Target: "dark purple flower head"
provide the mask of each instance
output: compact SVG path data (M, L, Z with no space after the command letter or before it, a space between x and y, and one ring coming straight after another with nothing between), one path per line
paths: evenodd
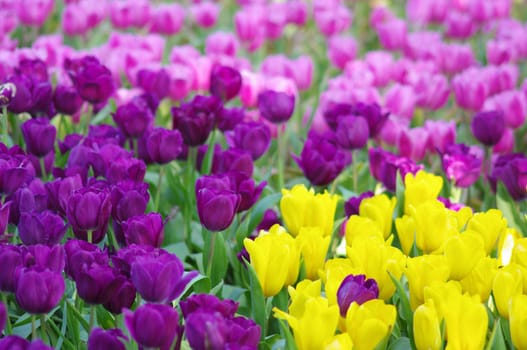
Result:
M210 177L204 177L197 179L195 189L198 212L201 222L209 231L221 231L227 228L232 222L239 206L241 200L241 196L232 190L231 184L225 185L228 188L223 188L223 177L216 178L212 176ZM228 178L226 181L229 182Z
M185 334L191 348L197 350L218 349L225 349L227 344L227 339L229 330L228 321L218 313L213 313L198 311L187 316L185 320Z
M25 311L32 314L44 314L49 312L58 304L64 293L65 289L65 282L61 273L47 269L35 268L20 268L15 271L16 277L15 295L18 305Z
M242 79L240 72L236 69L228 66L217 66L212 69L210 80L210 90L211 94L220 98L224 101L228 101L232 99L237 96L239 92L241 87Z
M55 89L53 97L53 101L57 112L68 115L73 115L79 111L82 105L83 101L77 90L74 86L62 85L58 85Z
M254 165L251 155L247 151L239 149L233 148L226 149L228 150L218 152L218 158L214 157L212 168L212 173L217 174L223 174L233 172L238 172L243 174L248 177L252 177Z
M340 103L330 102L325 108L323 112L323 116L325 120L328 125L332 130L336 130L339 121L342 117L346 116L353 115L354 109L353 105L344 103Z
M369 129L369 134L370 138L375 138L381 130L389 115L389 113L382 113L380 106L375 103L371 104L358 103L358 104L354 106L354 113L355 115L364 117L367 120Z
M233 318L238 308L238 303L229 299L221 300L216 296L208 294L195 294L180 302L181 310L185 319L194 312L220 313L225 318Z
M112 125L106 124L100 124L98 125L90 125L89 128L87 137L84 143L85 145L93 148L96 143L100 147L107 144L111 144L118 145L122 147L125 144L126 138L119 128Z
M154 348L169 349L176 339L182 336L182 330L179 324L179 316L177 311L170 306L159 304L145 304L136 309L134 312L127 310L124 311L125 317L125 323L133 339L142 346L148 348Z
M347 217L349 217L352 215L359 215L359 211L360 205L363 199L373 197L374 193L370 191L368 191L363 193L358 196L349 198L345 203L344 206L345 212Z
M18 228L21 241L26 245L41 244L53 245L59 243L66 232L67 227L64 223L63 219L58 215L50 211L47 210L42 212L27 212L21 213Z
M393 154L380 148L371 148L369 152L370 170L375 179L379 181L390 191L395 192L397 172L401 172L402 180L408 172L414 174L424 167L422 165L418 165L410 159L405 157L401 157Z
M13 193L22 186L31 182L36 174L33 165L27 156L23 155L9 156L11 155L0 155L0 189L4 194L9 195Z
M231 147L246 151L250 153L253 160L256 160L262 156L268 149L271 143L271 133L269 127L263 123L253 122L248 122L244 123L241 123L236 126L233 131L226 134L228 143Z
M33 117L42 116L48 118L52 118L56 113L56 111L53 102L53 95L52 86L50 82L46 81L40 81L38 82L33 82L31 106L28 111Z
M170 76L165 69L154 70L144 69L140 69L137 73L137 86L141 88L146 92L155 95L159 99L163 99L168 95L170 87Z
M163 241L164 235L164 230L163 219L161 215L157 213L151 213L147 214L139 215L131 217L122 223L122 229L127 244L133 244L150 245L154 247L160 247Z
M66 60L65 67L76 87L80 96L86 101L95 104L106 102L113 93L115 89L115 86L111 72L108 68L100 63L98 59L93 56L86 56L82 58L71 60Z
M335 136L332 132L321 133L314 131L309 132L309 133L300 157L293 157L302 170L305 176L313 185L324 186L332 182L351 162L351 156L349 152L339 148L336 141Z
M45 62L40 59L22 59L19 63L18 67L16 69L17 73L26 75L30 77L35 81L48 81L49 77L47 67Z
M503 112L499 110L487 111L477 113L472 120L471 125L471 129L473 134L477 140L486 146L494 146L499 142L505 130L505 121Z
M369 300L378 298L379 290L377 283L374 279L366 279L366 275L348 275L342 282L337 292L337 299L341 316L345 318L348 309L353 301L360 305Z
M64 270L65 264L65 250L62 245L58 244L51 246L39 244L26 247L22 247L21 249L23 256L23 263L25 267L30 267L34 268L47 269L60 273Z
M216 122L216 117L221 110L222 106L221 100L215 96L211 96L207 97L198 95L193 98L193 100L178 107L172 108L173 122L173 128L179 130L182 135L184 143L188 146L197 146L205 143Z
M84 265L76 275L75 278L77 292L82 299L89 304L102 304L108 302L110 300L120 283L120 279L125 279L127 278L119 274L117 270L107 265L94 264L88 265Z
M105 330L97 327L92 330L89 337L87 345L88 350L105 350L109 349L116 350L125 350L126 346L124 345L123 340L127 342L128 338L124 334L121 329L117 328Z
M78 175L74 175L76 176L67 177L49 182L45 183L45 187L49 200L49 204L50 208L65 217L66 215L67 204L70 197L74 192L82 187L82 178Z
M142 160L132 157L127 159L123 158L119 158L112 162L107 165L106 172L106 177L110 183L114 184L119 182L126 181L131 181L139 183L143 182L146 172L146 164Z
M232 130L241 122L242 122L245 117L245 108L228 108L224 107L219 110L216 116L216 124L218 129L224 132L227 131Z
M123 309L129 309L133 304L136 298L137 291L132 282L127 278L122 277L124 276L119 276L115 283L114 288L109 300L103 304L104 308L109 311L115 314L119 314L122 313Z
M337 127L335 133L337 142L342 148L351 150L355 149L359 149L363 147L367 144L369 136L369 128L367 120L363 117L359 116L344 116L338 120Z
M134 138L140 138L153 124L154 116L149 106L144 99L139 98L135 98L126 104L119 106L113 116L113 118L119 128L127 137Z
M15 273L16 269L23 266L23 255L19 247L7 244L0 244L0 266L3 266L0 270L0 291L7 292L14 292L16 279Z
M242 173L236 172L229 172L228 175L232 182L232 187L240 196L240 203L237 212L241 212L245 211L249 209L256 203L260 196L267 182L263 181L257 187L254 180L254 179Z
M183 143L183 139L180 132L177 130L169 130L159 127L160 128L155 128L145 134L144 139L145 137L146 148L150 161L160 164L166 164L176 159L182 150Z
M31 342L19 336L15 335L10 335L0 339L0 350L53 350L53 348L44 344L40 339L35 340Z
M520 200L527 197L527 158L524 154L518 153L502 155L496 159L489 177L493 190L496 191L498 181L501 181L505 186L513 199Z
M103 251L97 246L82 240L73 239L67 241L64 246L66 254L66 262L65 271L68 276L74 280L80 273L83 268L91 266L93 264L104 266L108 266L109 260L108 253Z
M58 141L59 150L61 154L64 154L71 150L71 149L77 145L83 140L84 136L80 134L72 133L74 134L69 134L65 136L63 141Z
M258 94L258 107L262 117L271 122L277 124L287 122L292 116L295 106L295 96L291 94L269 90L267 90Z
M145 211L150 197L148 191L148 184L144 183L138 183L130 180L119 182L112 186L111 192L112 210L112 218L120 223L120 222L124 221L133 216L143 214Z
M465 188L470 186L477 181L480 175L483 158L483 151L478 155L476 150L463 144L453 144L447 146L444 153L442 155L442 160L443 170L449 180L454 182L455 186Z
M256 232L258 232L262 230L268 231L273 225L278 224L282 224L281 220L279 218L277 212L272 209L267 209L264 213L264 214L260 222L257 226L256 228Z
M118 250L116 254L111 257L112 262L114 267L115 267L124 275L130 277L131 268L131 264L135 262L138 257L146 256L149 255L153 256L157 256L169 253L164 250L156 248L149 246L132 244L124 247Z
M12 83L6 83L0 85L0 108L2 108L10 105L11 101L13 100L16 94L16 85Z
M44 156L53 150L56 136L56 128L45 118L37 118L35 119L31 119L22 124L21 129L28 153L32 154L39 157L43 157Z
M261 334L261 330L259 325L258 325L251 319L239 316L240 317L235 317L228 322L229 326L229 332L227 338L228 347L250 349L257 349L260 340Z

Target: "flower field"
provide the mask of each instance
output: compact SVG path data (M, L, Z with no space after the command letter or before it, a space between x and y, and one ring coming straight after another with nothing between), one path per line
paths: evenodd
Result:
M520 0L183 0L0 0L0 350L138 350L142 349L385 350L527 350L527 4Z

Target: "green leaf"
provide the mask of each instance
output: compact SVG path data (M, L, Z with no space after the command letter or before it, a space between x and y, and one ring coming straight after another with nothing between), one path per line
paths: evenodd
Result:
M91 124L99 124L105 120L112 112L116 110L116 103L114 99L110 99L104 108L99 111L94 117L92 120Z
M402 313L401 317L406 321L407 329L407 333L410 339L413 339L413 313L410 304L408 296L405 289L400 281L394 277L390 272L389 275L396 288L397 293L399 297L400 305L402 309Z
M286 321L282 320L278 320L280 325L280 332L286 343L286 349L289 350L295 350L297 349L296 344L294 340L294 338Z
M509 226L514 228L520 232L523 236L527 236L527 223L525 219L521 214L518 207L516 202L514 200L510 195L503 183L498 182L497 187L497 208L502 212L504 216L507 220Z
M212 286L215 286L222 281L226 274L228 268L229 262L227 254L227 250L224 238L222 232L210 232L206 231L205 244L202 257L203 261L203 266L207 269L206 273L211 280Z
M411 343L409 338L405 337L401 337L397 339L389 345L388 350L405 350L412 349Z
M495 323L492 331L491 335L487 344L486 350L506 350L507 348L503 334L501 324L501 318L498 318Z
M402 178L401 174L398 170L396 177L396 201L397 199L395 213L398 217L402 217L404 213L404 193L405 189L404 182Z
M267 325L266 324L266 304L265 299L262 288L260 284L253 266L246 262L247 270L249 275L250 287L248 291L250 297L251 309L251 317L256 323L260 325L261 329L261 333L262 339L266 336Z

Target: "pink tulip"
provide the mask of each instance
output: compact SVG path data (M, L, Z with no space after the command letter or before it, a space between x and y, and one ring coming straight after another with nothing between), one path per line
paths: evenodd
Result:
M206 1L199 3L191 5L190 11L194 20L200 27L207 28L213 27L216 24L220 9L219 5L215 3Z
M417 127L419 128L406 129L402 129L398 140L399 152L401 156L407 157L417 162L421 161L425 156L430 146L429 132L423 127Z
M435 152L443 153L448 145L455 143L456 139L456 123L453 121L436 120L438 121L431 120L427 120L424 125L424 128L428 131L429 135L430 143L432 151Z
M239 44L238 40L233 33L229 32L218 31L211 34L207 37L205 45L205 53L208 55L219 55L236 56L238 50Z
M515 129L523 125L525 121L527 113L527 100L522 92L514 90L506 91L493 96L485 101L483 106L483 110L501 110L504 114L506 125L510 128Z
M386 93L385 98L385 108L389 110L391 113L409 120L411 120L413 116L416 102L416 94L414 93L414 89L410 86L398 84L395 84L390 87Z
M388 50L399 50L404 48L406 44L407 34L407 30L406 21L399 19L392 19L378 24L376 28L379 39L382 47Z
M504 132L500 140L493 148L493 152L496 153L503 154L507 154L513 152L514 148L515 141L514 132L513 130L509 128L505 128Z
M150 32L157 33L167 35L173 35L178 33L182 28L184 24L185 12L184 8L178 4L174 3L175 4L161 4L153 7L152 12L150 28Z
M329 39L328 58L332 64L340 69L344 69L344 68L348 62L354 60L357 53L357 46L356 42L354 38L350 36L335 36Z

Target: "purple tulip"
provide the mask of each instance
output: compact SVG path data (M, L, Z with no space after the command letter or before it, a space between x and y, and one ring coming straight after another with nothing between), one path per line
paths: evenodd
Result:
M249 209L256 203L260 196L263 190L267 183L266 181L261 182L258 186L256 186L254 179L242 173L236 172L232 172L228 174L233 184L232 187L234 188L236 193L240 194L240 202L237 211L238 213L245 211Z
M269 127L263 123L251 122L244 123L241 123L235 126L233 132L226 134L227 141L231 147L240 149L249 152L253 160L256 160L262 156L268 149L271 143L271 133Z
M152 94L158 98L158 99L162 99L168 96L170 85L170 77L166 70L162 69L156 70L144 69L140 69L137 73L137 86L141 88L146 92Z
M9 292L15 292L15 287L16 279L15 272L17 268L22 267L23 263L23 256L21 251L19 247L11 245L5 244L0 244L0 266L2 266L2 269L0 269L0 291Z
M79 94L77 90L74 86L58 85L55 89L53 97L54 106L58 112L64 114L69 115L73 115L77 113L82 105L83 101Z
M35 340L31 342L19 336L15 335L10 335L0 339L0 350L53 350L53 348L44 344L40 339Z
M478 141L482 143L486 146L493 146L497 144L500 140L504 132L505 128L505 121L504 116L502 111L488 111L482 112L476 114L473 119L471 123L471 129L473 134Z
M79 296L88 304L103 304L109 302L115 291L120 284L120 279L126 279L125 277L120 275L115 269L106 265L91 264L90 266L83 266L79 272L75 275L76 288Z
M236 149L231 148L224 151L218 152L218 156L213 159L212 169L212 173L217 174L222 174L232 172L240 172L248 177L252 177L254 166L253 160L250 154L246 150Z
M242 348L253 349L257 349L260 341L261 333L261 328L251 319L239 316L240 317L235 317L229 322L230 330L228 334L227 341L228 345L234 347L239 346Z
M143 182L146 172L146 165L143 161L136 158L131 157L127 159L123 158L118 158L112 162L107 165L105 173L106 177L111 184L126 181L131 181L139 183Z
M388 117L389 113L383 113L378 105L374 103L372 104L367 104L359 103L354 107L355 111L354 114L363 117L367 120L369 128L369 134L370 138L375 138L381 130Z
M218 129L224 132L226 131L233 130L238 124L242 122L245 117L245 108L228 108L222 107L216 117L216 124Z
M17 86L12 83L7 83L0 85L0 108L6 107L9 106L16 94L16 87Z
M6 230L8 225L10 212L10 208L11 202L7 202L0 206L0 239L6 232Z
M81 176L78 175L70 177L66 177L62 179L58 179L54 181L46 183L45 188L49 198L50 208L59 213L65 217L66 216L67 204L69 199L74 192L82 187L82 181Z
M127 278L123 278L123 276L119 276L113 287L113 291L111 295L109 300L103 304L104 308L109 311L115 314L119 314L122 313L123 309L127 309L131 308L136 298L137 291L132 282Z
M23 256L23 266L39 269L48 269L52 271L61 273L64 269L65 265L65 251L62 245L58 244L51 246L39 244L26 247L22 247L21 249Z
M455 203L451 202L448 198L445 198L440 196L436 199L440 202L443 203L446 209L457 211L458 211L466 206L465 205L461 203Z
M379 290L377 283L374 279L366 279L366 275L348 275L342 282L337 292L337 299L341 316L345 317L351 303L355 302L359 304L359 305L365 303L366 301L378 298Z
M101 124L97 125L89 125L88 136L84 141L85 145L93 148L95 145L102 146L107 144L111 144L118 145L122 147L125 145L126 138L119 128L115 126L107 124Z
M85 56L85 57L78 59L66 61L65 66L77 89L80 96L86 101L95 104L106 102L113 93L115 88L111 71L105 66L100 63L98 59L93 56Z
M0 156L0 191L7 195L10 195L25 184L29 184L36 174L34 168L27 156L6 157L4 158Z
M354 109L353 105L345 103L335 103L331 102L324 108L323 115L324 119L328 125L332 130L336 130L338 123L340 119L346 116L353 115L354 113Z
M220 98L225 102L230 100L237 96L239 92L241 87L242 79L240 72L236 69L226 66L217 66L212 70L210 80L210 90L211 94L216 96Z
M146 149L150 159L152 161L159 164L166 164L176 159L182 150L183 143L183 139L180 132L177 130L169 130L158 127L160 128L155 128L145 134Z
M176 3L163 3L161 4L157 4L152 10L151 29L150 27L151 32L168 35L172 35L176 34L180 31L183 26L185 18L185 9L180 5Z
M119 106L113 116L113 118L121 131L128 137L133 138L137 138L143 135L153 124L154 116L151 110L142 98L135 98L131 101L124 105Z
M18 74L8 78L7 83L15 87L13 91L17 92L11 96L10 102L8 106L8 111L15 113L29 112L32 106L33 102L33 81L27 76L22 74Z
M185 274L182 262L174 255L165 253L158 255L149 254L137 257L131 264L131 279L138 292L144 300L151 302L165 303L176 299L183 291L188 282L197 275L197 271L190 272Z
M258 107L262 117L271 122L277 124L287 122L292 116L295 106L295 96L287 93L274 91L270 90L266 90L258 95Z
M455 186L465 188L470 186L477 181L480 175L483 161L483 151L479 152L473 147L469 147L463 144L453 144L446 147L445 151L442 155L442 160L443 170L449 180L454 182Z
M219 314L215 313L202 312L198 311L190 314L185 319L185 334L191 348L196 350L217 349L225 349L227 344L227 337L229 329L228 321Z
M102 266L107 266L109 263L108 253L101 251L99 247L82 240L71 239L67 241L64 246L66 257L66 261L65 272L71 279L76 280L78 276L84 268L89 268L93 263Z
M164 235L164 228L163 219L161 215L157 213L151 213L147 214L141 215L131 217L122 223L122 228L127 244L134 244L149 245L155 247L160 247L163 241Z
M339 148L336 141L334 133L329 132L323 133L319 133L315 131L310 131L306 140L300 157L293 156L306 177L313 185L324 186L332 182L351 162L351 155L346 151Z
M16 282L15 296L18 304L22 309L31 314L44 314L50 312L53 308L57 306L65 291L65 281L61 273L45 269L18 268L15 274L17 275Z
M131 181L122 181L112 186L111 192L112 210L112 218L118 222L122 222L133 216L143 214L145 211L150 197L148 191L148 185L145 183L138 183Z
M344 209L347 217L349 217L352 215L359 215L359 211L360 205L363 199L373 197L374 193L370 191L369 191L362 193L358 196L349 198L345 203L344 205Z
M201 224L211 231L220 231L224 230L231 225L240 203L241 199L240 195L231 190L223 189L218 189L210 187L201 187L198 181L196 183L196 196L197 208Z
M197 146L203 144L207 139L215 124L216 116L221 109L221 100L215 96L206 97L197 95L191 102L172 108L173 122L173 128L181 132L184 142L188 146Z
M268 231L273 225L278 224L282 224L281 220L279 218L277 212L272 209L267 209L264 213L262 218L258 225L256 227L256 232L258 232L262 230Z
M125 323L133 339L142 346L148 348L155 348L170 349L175 340L179 341L183 331L179 325L179 316L177 311L170 306L159 304L145 304L136 309L134 313L128 310L124 310L125 318Z
M44 244L53 245L59 243L66 232L67 227L64 223L63 219L59 216L50 211L45 211L40 213L36 212L24 213L21 214L19 224L19 232L20 238L24 244L28 245L35 244Z
M527 197L527 158L524 154L518 153L513 153L499 156L494 163L489 179L495 192L496 190L498 181L501 181L505 186L513 199L520 200Z
M195 294L180 302L181 310L185 319L186 317L197 311L212 313L220 313L225 318L233 318L238 308L238 303L229 299L221 300L216 296L208 294Z
M21 129L28 152L38 157L43 157L53 150L56 136L56 130L55 126L51 125L48 119L44 118L39 118L35 119L31 119L22 124Z
M395 192L396 188L396 182L397 174L399 171L403 180L407 173L414 174L424 166L420 165L416 165L411 159L404 157L400 157L393 154L380 148L371 148L369 152L370 170L375 179L379 181L390 191Z
M67 218L77 238L88 240L88 236L87 231L92 231L92 239L94 243L100 242L105 235L111 211L111 199L107 190L103 190L93 187L88 187L79 189L72 193L67 203Z
M359 149L363 147L367 144L369 136L369 128L367 120L360 116L347 116L339 119L335 134L337 142L342 148L351 150L355 149Z
M89 337L87 345L88 350L105 350L109 349L120 350L125 350L126 347L122 340L127 341L128 339L124 334L121 329L118 328L105 330L97 327L92 330Z
M3 332L4 328L5 328L8 316L8 311L6 305L2 302L0 302L0 336Z

